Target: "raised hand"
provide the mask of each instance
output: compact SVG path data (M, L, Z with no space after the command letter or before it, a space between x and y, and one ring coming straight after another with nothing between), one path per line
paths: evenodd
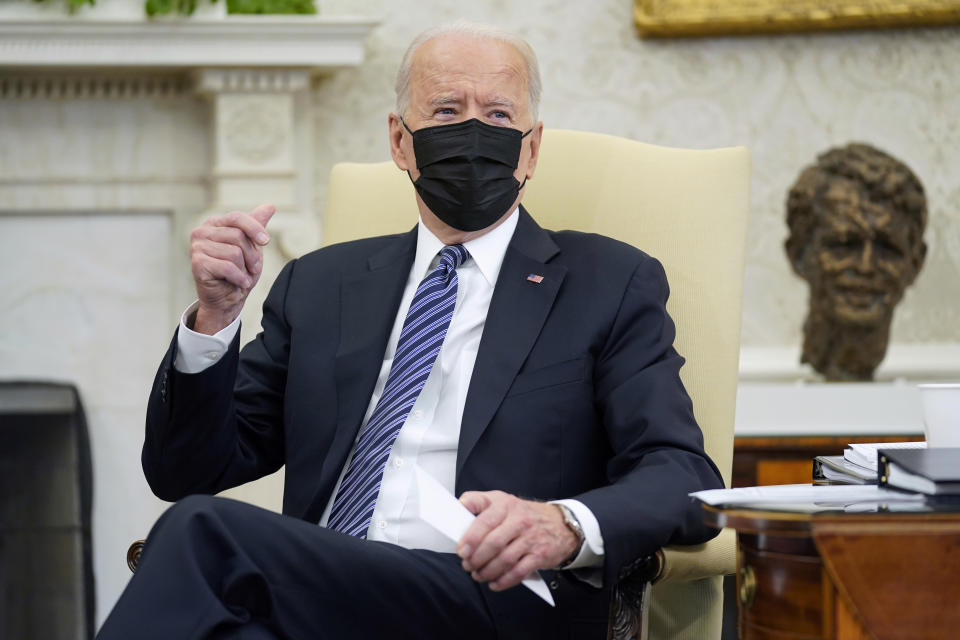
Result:
M465 492L459 500L477 516L458 544L457 552L462 560L462 566L476 581L489 582L490 589L497 591L517 585L534 570L557 567L574 552L578 544L577 537L565 523L561 512L556 505L521 499L501 491Z
M259 279L263 265L262 248L270 239L265 227L276 211L273 205L263 204L248 213L237 211L209 218L191 233L190 252L191 266L199 302L193 329L199 333L213 334L230 324L240 313L247 296Z

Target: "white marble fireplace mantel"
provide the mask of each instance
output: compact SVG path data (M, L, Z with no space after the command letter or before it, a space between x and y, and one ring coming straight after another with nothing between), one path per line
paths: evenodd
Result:
M182 309L193 296L187 252L189 231L205 216L273 201L278 211L268 227L273 238L264 257L264 276L243 313L246 338L259 324L259 305L281 264L319 245L319 221L314 202L313 80L318 76L349 73L364 60L364 39L379 24L375 19L319 16L269 17L207 15L149 20L142 16L143 0L97 0L97 7L74 17L62 16L63 2L0 1L0 287L6 294L0 319L0 380L52 380L77 384L87 411L94 465L94 563L97 579L98 623L103 620L130 576L121 559L130 540L143 537L165 506L151 496L138 466L145 401L157 365ZM258 491L274 497L280 493L279 477ZM108 6L121 12L101 17Z

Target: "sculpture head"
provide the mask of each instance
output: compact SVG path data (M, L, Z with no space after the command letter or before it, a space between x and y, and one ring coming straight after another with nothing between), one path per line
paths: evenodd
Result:
M805 169L788 193L787 218L790 234L786 242L786 250L793 269L810 285L810 313L808 317L806 341L832 342L833 336L811 334L811 319L817 331L835 333L843 328L879 332L883 337L879 355L873 367L882 359L894 308L918 274L924 262L926 247L922 237L926 221L926 202L922 184L905 164L883 152L864 144L852 144L822 153L815 164ZM804 344L804 360L808 362L808 345Z

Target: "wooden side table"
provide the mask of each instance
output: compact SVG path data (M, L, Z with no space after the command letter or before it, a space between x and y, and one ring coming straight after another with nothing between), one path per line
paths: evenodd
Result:
M825 512L813 514L704 506L706 520L711 526L735 528L738 536L738 621L740 638L748 640L803 639L846 640L942 639L960 636L960 504L944 508L929 508L913 513L882 512L859 514Z

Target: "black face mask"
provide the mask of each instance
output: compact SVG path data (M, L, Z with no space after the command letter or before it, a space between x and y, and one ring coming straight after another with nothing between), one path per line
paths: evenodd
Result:
M490 125L474 119L454 124L428 127L412 132L401 118L404 126L413 138L413 147L420 176L413 184L426 205L445 224L462 231L474 231L486 228L503 216L514 202L522 186L513 175L518 166L523 138L533 130L523 133L515 129Z

